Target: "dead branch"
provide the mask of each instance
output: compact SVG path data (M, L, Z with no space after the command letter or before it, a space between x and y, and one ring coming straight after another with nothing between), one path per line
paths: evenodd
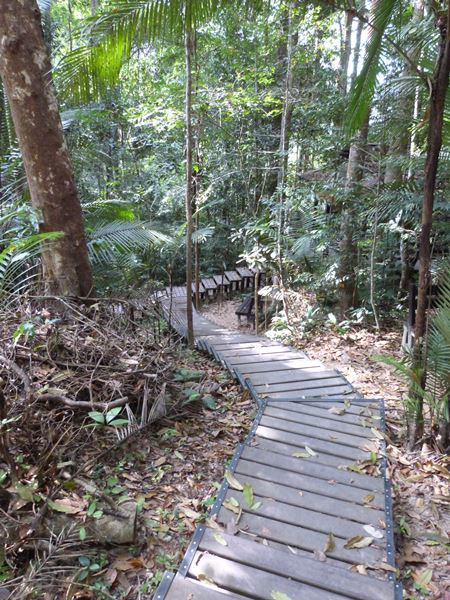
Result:
M126 405L129 401L127 396L122 397L110 402L94 402L75 400L58 394L48 393L44 393L37 396L37 400L45 401L58 402L72 408L86 408L104 410L108 410L115 407Z

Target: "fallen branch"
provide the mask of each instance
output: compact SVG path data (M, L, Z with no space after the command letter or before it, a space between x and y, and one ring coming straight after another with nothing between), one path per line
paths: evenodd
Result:
M25 392L28 397L31 392L31 382L28 376L23 369L20 368L13 360L9 359L0 353L0 362L7 366L19 376L23 383Z
M124 405L128 403L128 396L122 397L110 402L95 402L75 400L58 394L48 393L42 393L37 396L38 400L57 402L61 403L72 408L86 408L108 410L115 407Z

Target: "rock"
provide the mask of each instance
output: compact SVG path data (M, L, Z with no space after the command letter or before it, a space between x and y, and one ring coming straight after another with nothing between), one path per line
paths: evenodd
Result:
M130 500L120 505L120 514L104 514L101 518L89 520L86 525L89 534L101 543L114 544L129 544L135 542L136 530L137 508L136 502Z

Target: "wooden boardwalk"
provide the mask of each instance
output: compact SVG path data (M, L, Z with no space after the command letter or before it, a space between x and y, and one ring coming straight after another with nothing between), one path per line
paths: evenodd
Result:
M261 336L247 335L221 328L194 311L194 327L197 346L212 355L234 374L254 398L257 412L252 428L243 444L239 445L234 456L211 513L219 528L198 526L177 574L165 573L154 598L158 600L211 600L242 599L295 600L396 600L402 598L402 590L394 575L393 525L391 496L384 454L384 410L382 401L364 399L338 371L327 368L304 354ZM161 299L164 312L180 335L185 336L186 295Z

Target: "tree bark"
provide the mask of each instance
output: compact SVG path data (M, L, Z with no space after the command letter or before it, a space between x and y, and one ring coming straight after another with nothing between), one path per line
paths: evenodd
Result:
M42 259L46 293L52 295L89 296L93 290L92 276L84 230L81 209L67 148L64 138L55 92L51 76L51 66L43 36L39 11L36 1L18 2L14 0L3 0L0 15L0 75L3 81L24 162L32 203L39 213L41 232L59 231L65 233L61 239L43 246Z
M357 305L358 295L356 275L357 263L357 247L355 241L355 234L356 218L355 204L362 179L369 125L370 111L365 122L359 133L356 141L351 145L346 174L346 203L341 216L341 232L340 253L338 274L339 280L339 300L340 310L342 317L351 308Z
M433 210L440 150L442 145L442 134L446 95L449 86L450 66L450 3L447 16L439 18L440 40L438 58L433 79L429 104L429 117L426 160L425 164L424 193L422 208L421 229L419 241L419 275L417 304L414 337L414 355L417 365L423 365L423 359L421 349L426 331L428 299L427 294L430 282L431 239ZM414 444L423 433L423 397L416 398L415 418L413 426L410 432L410 447ZM424 369L421 386L424 390L426 383L426 370Z
M186 220L186 289L187 293L186 304L187 334L187 339L189 347L194 347L192 295L192 242L193 224L192 209L193 187L192 160L193 146L192 123L192 59L193 47L192 32L186 23L185 40L185 69L186 73L185 102L186 161L186 181L185 198Z

